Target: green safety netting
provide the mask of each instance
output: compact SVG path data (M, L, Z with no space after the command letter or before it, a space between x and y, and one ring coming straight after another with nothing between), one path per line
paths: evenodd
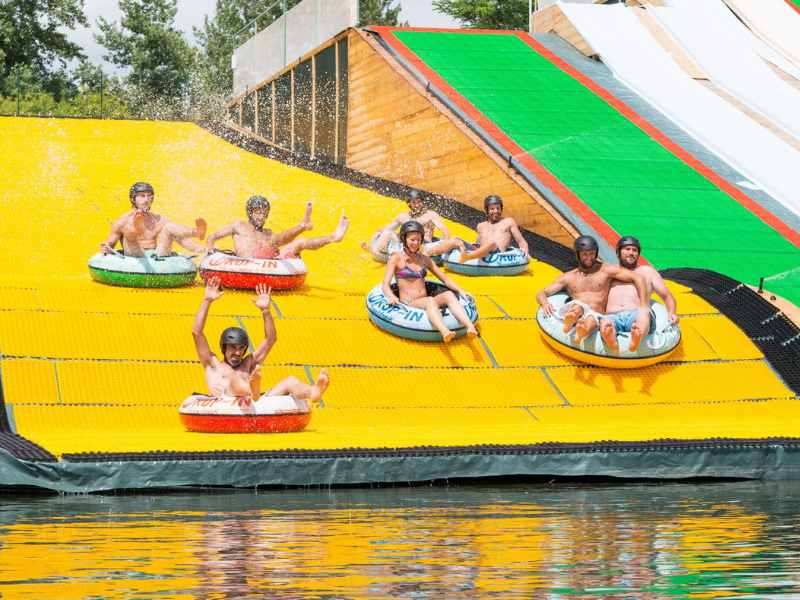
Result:
M395 31L395 35L428 65L529 154L563 182L618 233L636 235L642 240L647 258L658 268L689 266L710 269L756 286L763 276L766 288L800 304L799 276L794 271L800 264L800 250L784 237L667 150L601 98L514 36L503 34Z

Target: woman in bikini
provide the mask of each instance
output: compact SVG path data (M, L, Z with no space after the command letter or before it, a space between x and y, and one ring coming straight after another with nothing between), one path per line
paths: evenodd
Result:
M382 288L383 293L390 304L402 303L425 310L430 322L442 335L444 342L449 342L455 337L455 333L446 327L439 308L446 306L454 317L467 329L467 336L473 338L479 334L455 295L467 295L455 282L450 279L433 263L432 259L421 251L425 231L423 226L416 221L411 220L403 224L400 231L400 239L403 245L403 252L393 253L388 262ZM449 289L434 295L428 295L425 278L429 270ZM399 297L395 294L391 287L392 277L396 278Z

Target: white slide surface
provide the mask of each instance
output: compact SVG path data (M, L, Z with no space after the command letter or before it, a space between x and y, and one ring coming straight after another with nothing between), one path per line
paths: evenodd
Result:
M725 0L727 4L748 27L792 63L796 68L800 69L800 14L784 0Z
M800 141L800 92L781 79L756 51L753 35L720 0L669 0L669 7L650 7L648 10L698 64L714 83L734 96L755 111L766 117Z
M559 2L562 11L620 81L636 92L700 142L719 156L795 214L800 215L800 152L684 73L649 33L630 10L622 5L581 5Z

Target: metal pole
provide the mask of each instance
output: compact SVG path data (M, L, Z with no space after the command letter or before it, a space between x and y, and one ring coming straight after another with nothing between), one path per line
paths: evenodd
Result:
M104 98L104 74L101 69L100 78L100 119L103 120Z
M283 18L284 21L283 26L283 66L285 67L287 64L287 13L287 0L282 0Z
M533 0L529 0L529 4L528 17L529 22L528 31L529 35L532 35L533 31L532 30L532 20L533 4Z

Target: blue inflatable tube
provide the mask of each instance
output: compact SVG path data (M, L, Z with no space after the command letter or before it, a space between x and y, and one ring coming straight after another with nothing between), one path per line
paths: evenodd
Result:
M503 252L496 252L489 254L482 258L469 260L463 263L458 263L461 253L459 249L454 249L443 258L443 264L449 270L461 274L473 276L511 276L523 273L528 270L529 259L522 251L516 248L510 248Z
M378 328L403 338L421 341L443 341L440 333L430 322L425 311L405 304L390 305L385 296L379 284L370 291L366 299L366 305L370 319ZM465 335L466 327L462 326L448 310L443 308L443 317L445 325L459 337ZM459 302L472 322L476 322L478 318L478 312L473 298L468 296L459 296ZM425 282L430 296L448 290L444 286L430 282ZM392 287L397 296L396 286Z
M664 360L676 349L681 339L680 326L670 324L666 308L663 304L651 300L651 318L655 316L654 326L651 322L651 333L644 338L635 352L629 351L630 333L617 333L617 340L620 353L616 354L607 348L598 330L593 333L579 344L574 344L574 327L570 332L564 333L562 316L570 299L564 292L549 297L550 304L555 308L557 316L547 317L540 307L537 313L537 321L545 341L557 351L578 361L598 366L622 369L639 368L655 364Z

